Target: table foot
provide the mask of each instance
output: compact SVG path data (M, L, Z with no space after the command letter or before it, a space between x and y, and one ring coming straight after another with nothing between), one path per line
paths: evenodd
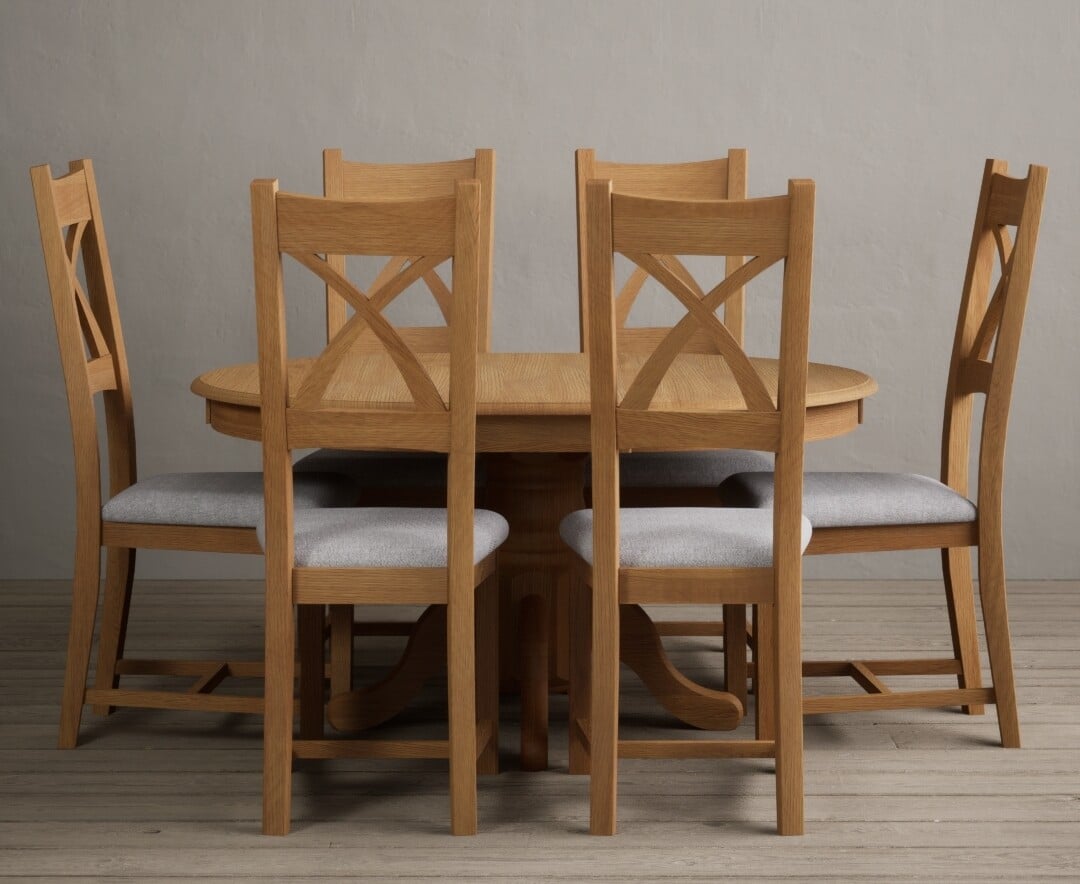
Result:
M656 626L639 605L620 605L620 660L640 677L647 688L666 710L682 721L698 728L712 730L734 730L744 717L744 706L734 694L705 687L689 679L675 668L666 653Z
M376 726L396 716L413 700L430 678L445 670L446 662L446 606L433 605L428 607L415 624L403 653L394 669L378 682L332 696L327 707L327 718L332 727L341 732L355 732Z

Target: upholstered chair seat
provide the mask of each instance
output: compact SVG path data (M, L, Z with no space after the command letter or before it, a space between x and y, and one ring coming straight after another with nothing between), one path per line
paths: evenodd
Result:
M923 475L879 472L809 472L804 475L803 514L815 528L851 527L918 524L962 523L976 521L977 509L971 501L942 483ZM720 485L722 500L733 506L771 508L773 499L773 474L769 472L746 472L733 476Z
M734 474L753 471L773 471L773 456L762 452L736 449L710 451L646 452L628 452L620 455L620 484L625 488L697 488L718 485ZM591 470L587 470L586 483L591 482Z
M434 508L363 507L296 511L294 518L294 562L297 567L324 568L441 568L447 566L447 510ZM474 510L474 564L486 559L506 540L509 530L508 522L499 514L484 510ZM255 530L261 544L265 544L265 527L261 518Z
M770 511L758 510L665 507L621 509L619 516L620 568L755 568L771 566L773 553L773 518ZM560 537L590 566L593 560L593 510L579 510L565 517L560 526ZM811 522L802 518L801 549L805 550L811 538Z
M250 528L255 527L264 516L263 474L259 472L194 472L163 474L140 480L107 501L102 508L102 519L112 522ZM296 508L337 507L355 503L357 491L353 481L344 475L311 472L296 476L293 482Z

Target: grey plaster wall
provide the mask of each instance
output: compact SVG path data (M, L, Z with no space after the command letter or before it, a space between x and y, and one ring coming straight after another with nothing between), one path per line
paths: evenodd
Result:
M936 471L944 374L981 168L986 156L1049 164L1051 175L1010 438L1006 500L1010 575L1029 578L1079 577L1077 429L1080 149L1080 5L1072 2L616 2L432 2L290 2L2 0L0 8L0 360L4 389L0 443L0 577L54 577L69 574L74 525L70 436L27 171L32 164L89 156L96 162L134 380L142 471L259 467L257 446L217 435L202 424L202 404L186 388L199 371L255 356L247 186L254 176L278 176L286 189L319 192L321 148L341 145L349 156L376 161L424 161L468 155L476 145L498 149L494 338L498 350L577 348L572 150L587 145L612 158L648 161L706 158L733 146L750 147L752 195L779 192L788 177L813 177L819 183L812 358L863 367L881 382L861 430L845 439L811 446L810 466ZM248 576L260 571L256 559L147 554L140 560L142 576ZM934 573L934 555L894 555L813 562L810 573L837 576L916 576ZM294 332L314 345L319 333L318 302L294 314ZM752 339L764 343L768 314L751 308Z

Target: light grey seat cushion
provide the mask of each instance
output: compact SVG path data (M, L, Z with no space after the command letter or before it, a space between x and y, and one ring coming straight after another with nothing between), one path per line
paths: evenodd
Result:
M438 488L446 486L448 458L445 454L416 452L382 451L361 451L320 449L300 459L294 466L294 473L319 472L333 472L348 475L362 488ZM483 459L477 459L476 484L482 484L485 480Z
M435 508L368 507L307 510L294 514L294 562L299 567L348 568L446 567L447 563L447 510ZM474 514L474 563L480 562L498 548L508 536L509 525L501 515L487 510L476 510ZM256 533L265 550L265 527L261 519Z
M710 451L651 452L624 452L620 458L620 486L626 488L682 488L715 487L732 475L742 472L773 469L773 457L763 452L733 449ZM591 464L586 462L586 486L591 485Z
M803 511L815 528L970 522L977 518L977 508L971 501L938 481L922 475L872 472L809 472L804 475ZM720 492L725 502L738 506L771 507L773 499L773 474L769 472L748 472L733 477L721 485Z
M767 567L771 565L773 554L773 518L770 510L722 508L686 508L665 507L624 509L620 510L620 566L630 568L712 568ZM593 510L579 510L565 517L559 526L562 539L590 565L593 560ZM801 547L804 551L811 538L811 527L808 519L802 518Z
M164 474L142 479L106 502L102 509L102 518L107 521L149 524L253 528L262 519L264 507L262 472L201 472ZM312 473L294 478L294 499L296 508L343 506L355 502L358 489L348 477L333 474Z

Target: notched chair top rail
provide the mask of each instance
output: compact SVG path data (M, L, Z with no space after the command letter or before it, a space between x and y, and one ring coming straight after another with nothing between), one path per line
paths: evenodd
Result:
M1036 234L1046 176L1046 167L1030 166L1026 178L1013 178L1004 173L1007 167L999 161L988 161L979 219L976 223L954 356L958 364L955 392L961 395L976 393L989 394L998 361L996 350L1010 302L1021 289L1025 300L1033 257L1034 241L1028 227L1034 227ZM987 297L992 275L995 252L999 277L991 294ZM1021 262L1021 280L1015 279L1018 254ZM1024 309L1012 307L1014 317L1022 317ZM1016 229L1016 244L1010 234L1009 227Z
M685 201L644 197L616 192L612 194L613 226L613 247L622 253L643 251L676 255L741 255L750 254L783 255L787 253L789 228L789 198L784 196L753 199Z
M303 251L358 255L424 255L434 253L449 254L453 252L456 202L453 196L413 200L394 200L360 201L338 200L279 192L277 202L278 241L280 249L289 253Z
M673 363L698 333L702 331L733 373L748 411L776 414L777 409L774 397L738 341L714 312L733 295L741 294L746 284L790 253L791 195L747 200L678 201L611 192L612 222L612 249L625 255L645 274L655 279L685 306L688 314L666 333L654 347L620 402L620 409L647 410ZM725 278L706 294L677 255L754 255L746 264L737 264ZM813 182L792 182L791 193L812 199ZM611 188L611 183L597 180L589 183L603 190ZM617 321L620 309L621 294L615 303Z
M278 249L315 274L354 308L356 312L338 331L307 374L294 402L298 408L316 409L338 369L363 332L371 330L399 370L418 408L446 413L447 404L428 373L398 331L382 314L382 310L405 289L431 272L454 252L456 196L413 199L355 201L276 193ZM419 257L391 260L378 276L370 294L366 295L318 253L366 255L405 254ZM254 187L270 187L269 182L255 182ZM451 294L443 287L443 301ZM446 313L450 305L439 304Z
M472 157L442 162L410 164L380 164L341 160L341 149L329 149L324 152L324 159L334 159L342 164L341 189L343 197L348 200L414 199L430 196L435 188L444 188L447 194L452 194L457 181L474 177L476 159ZM481 155L491 151L479 151Z
M477 179L481 185L481 219L480 266L487 269L481 275L480 320L479 346L481 350L490 350L490 289L495 157L492 149L477 149L473 157L432 163L388 164L345 161L340 148L326 148L323 153L324 197L354 201L412 200L453 196L458 181ZM403 329L403 334L413 347L424 352L447 352L449 348L449 332L445 325ZM450 291L434 268L428 268L421 277L437 304L445 323L450 324ZM347 320L346 302L337 296L332 287L327 287L327 336L329 341ZM371 288L376 289L399 270L404 262L423 252L406 253L391 258L378 274ZM341 273L345 270L345 255L327 253L328 263Z
M84 351L88 390L91 394L118 389L117 371L109 341L102 324L109 325L108 317L99 316L98 310L108 310L108 296L101 292L93 299L79 278L78 267L85 239L92 232L97 237L90 183L84 161L75 161L68 174L53 179L49 165L34 167L31 173L39 203L39 213L51 205L51 222L59 233L61 240L55 241L43 232L43 242L56 243L55 264L57 278L50 281L55 299L61 289L70 293ZM97 243L95 239L88 258L96 269L100 263Z
M275 326L261 346L278 339L284 355L282 255L288 255L321 279L331 291L356 311L334 334L308 370L293 395L288 389L288 375L279 359L262 366L273 374L262 378L262 387L285 392L287 433L292 447L380 448L415 448L422 444L423 450L446 451L450 437L449 397L399 330L384 316L383 309L401 293L445 261L453 259L455 292L445 289L446 311L457 315L456 287L476 285L476 246L465 251L458 238L467 240L478 223L479 181L456 180L454 196L407 200L348 201L277 192L277 181L260 179L252 183L253 221L255 226L257 283L260 300L260 323ZM393 425L371 419L371 413L387 410L365 397L363 379L347 377L342 370L354 352L369 353L374 340L393 364L412 397L412 415L397 405ZM390 259L366 294L349 280L336 260L348 255L388 255L416 256Z
M92 217L92 212L85 170L79 169L52 181L54 198L58 219L61 226L90 221Z

